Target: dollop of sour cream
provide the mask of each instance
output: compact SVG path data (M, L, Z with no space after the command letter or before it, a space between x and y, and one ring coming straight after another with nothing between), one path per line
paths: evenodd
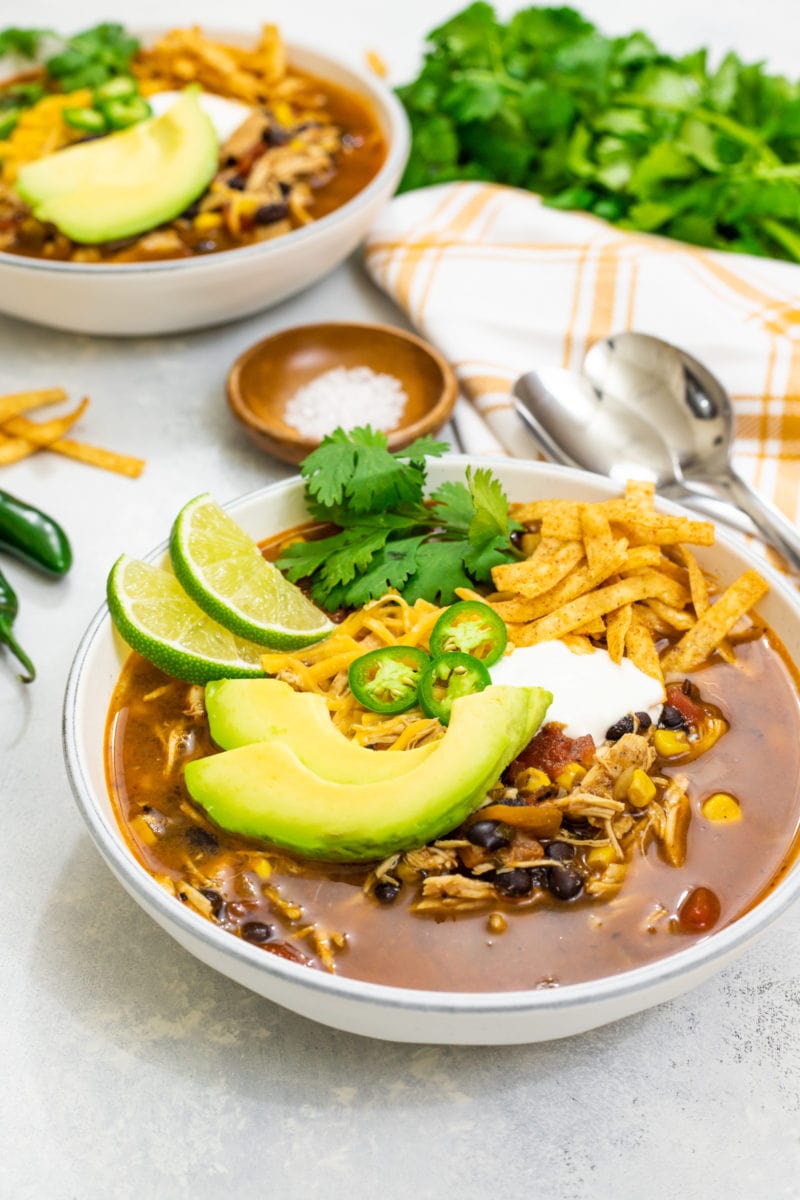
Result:
M544 721L563 724L567 736L576 738L590 733L597 745L603 742L607 729L627 713L647 711L653 720L657 719L665 699L665 689L660 682L642 671L626 657L617 665L605 650L597 649L590 653L574 653L561 641L547 641L528 647L517 648L490 668L492 683L516 686L539 686L553 693L553 701Z
M253 110L247 105L202 91L199 96L199 104L213 124L220 143L224 143L247 118ZM182 94L177 91L163 91L151 95L148 100L154 116L161 116Z

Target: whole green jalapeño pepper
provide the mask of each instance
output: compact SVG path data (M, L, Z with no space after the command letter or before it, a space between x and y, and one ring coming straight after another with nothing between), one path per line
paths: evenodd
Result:
M34 665L19 645L12 633L12 627L18 612L18 601L15 593L5 576L0 571L0 644L6 645L25 669L28 675L18 675L21 682L29 683L33 681L36 673Z
M7 551L50 574L63 576L69 569L72 562L72 553L69 541L63 530L51 517L0 489L0 551Z

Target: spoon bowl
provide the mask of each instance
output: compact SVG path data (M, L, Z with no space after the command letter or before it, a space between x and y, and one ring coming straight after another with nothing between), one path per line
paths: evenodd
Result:
M748 515L761 536L784 556L792 569L800 572L800 534L779 510L761 498L735 470L730 459L736 422L730 397L721 382L691 354L654 336L627 331L598 342L587 353L584 364L585 376L603 402L613 399L619 410L643 420L657 428L668 450L676 483L686 494L719 500Z

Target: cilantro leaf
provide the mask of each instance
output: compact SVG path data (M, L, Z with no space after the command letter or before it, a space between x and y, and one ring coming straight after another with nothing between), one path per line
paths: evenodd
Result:
M448 542L438 540L421 543L416 558L416 570L403 589L403 596L410 604L421 598L437 604L446 605L457 599L455 589L459 587L471 588L475 585L465 568L463 558L466 543L459 541Z

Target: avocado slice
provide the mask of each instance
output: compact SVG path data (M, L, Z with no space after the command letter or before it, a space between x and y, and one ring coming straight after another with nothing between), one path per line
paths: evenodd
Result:
M424 762L394 779L373 783L342 783L323 779L301 762L290 748L280 742L260 742L192 761L185 767L185 782L191 796L222 829L271 842L305 857L337 861L368 861L422 845L459 825L481 802L507 766L529 742L541 724L553 696L542 689L491 685L482 692L456 699L447 732Z
M51 222L77 243L95 243L140 234L176 217L205 190L217 171L219 148L213 125L201 107L197 88L188 88L165 113L101 139L68 147L22 167L15 188L40 220Z
M421 764L435 748L435 742L412 750L390 752L369 750L351 741L337 729L331 720L326 702L320 694L296 692L288 683L272 678L218 680L205 685L205 703L212 739L226 751L258 742L280 742L294 752L300 762L322 778L341 783L378 783L398 776Z

